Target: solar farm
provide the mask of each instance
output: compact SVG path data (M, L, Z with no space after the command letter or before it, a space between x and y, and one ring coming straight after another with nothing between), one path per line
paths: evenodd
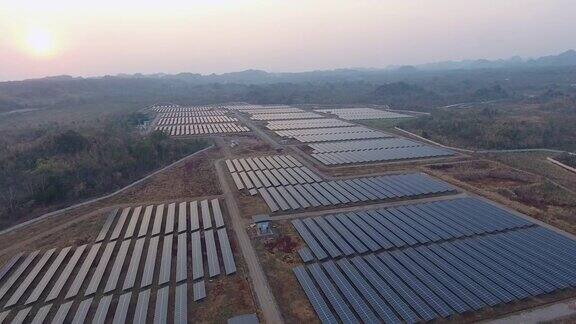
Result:
M192 303L200 303L206 296L205 280L224 275L229 277L237 271L219 199L130 207L110 212L95 241L76 247L53 248L15 255L0 271L0 304L2 308L0 319L11 319L12 323L30 322L35 323L83 323L90 320L94 323L114 322L123 323L129 318L133 318L135 323L166 323L169 317L176 323L187 323L188 291L192 291ZM151 294L155 294L155 303L151 304Z
M347 120L381 119L408 118L412 116L389 111L385 111L369 108L345 108L343 109L319 109L315 111L324 113L337 115L339 118Z
M67 228L55 218L44 220L47 233L35 244L36 226L26 232L0 238L0 242L14 242L14 247L0 247L0 323L152 323L242 322L248 318L264 323L415 323L432 322L467 323L508 317L576 297L576 240L574 236L530 217L514 204L506 204L442 173L442 169L425 168L430 165L451 165L470 157L413 136L408 138L390 128L383 131L360 124L356 120L409 118L413 116L381 108L340 108L235 103L205 106L155 105L144 110L153 120L147 130L161 130L183 142L187 136L201 136L213 145L201 154L190 156L172 169L159 171L111 201L70 214Z
M400 161L448 157L455 154L450 150L418 142L353 123L353 120L410 118L411 116L389 111L367 108L353 108L321 109L306 111L298 108L249 106L235 109L248 115L250 119L264 123L262 126L281 138L295 141L305 145L311 149L310 156L325 166L338 166L354 164ZM337 118L325 117L326 113Z
M156 125L155 129L166 133L171 136L207 135L216 134L237 133L250 132L249 128L238 123L237 119L226 115L227 111L217 107L199 106L191 106L187 107L175 106L156 106L151 109L158 113Z
M376 209L359 212L293 220L292 224L307 245L299 253L305 264L294 268L293 272L322 323L349 322L363 322L412 323L435 320L506 304L571 288L576 284L575 250L576 242L478 199L466 198L419 204L409 204L399 207Z

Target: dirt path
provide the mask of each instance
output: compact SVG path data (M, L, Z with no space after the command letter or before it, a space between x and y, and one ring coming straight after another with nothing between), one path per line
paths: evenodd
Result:
M222 166L222 161L216 161L215 164L216 171L225 200L226 205L232 222L233 229L237 236L238 242L249 271L250 277L257 300L262 312L265 323L283 323L281 313L269 286L267 279L246 231L244 221L241 216L240 212L232 191L228 185L226 178L226 174Z

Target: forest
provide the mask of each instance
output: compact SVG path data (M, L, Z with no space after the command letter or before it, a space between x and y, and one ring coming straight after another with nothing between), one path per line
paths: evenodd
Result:
M115 115L98 123L94 123L92 127L68 125L55 127L49 126L23 130L5 131L0 138L0 228L4 228L14 223L27 219L40 212L46 212L65 205L101 195L122 187L167 164L207 146L207 142L199 140L174 140L159 132L141 134L135 126L145 117L136 113Z

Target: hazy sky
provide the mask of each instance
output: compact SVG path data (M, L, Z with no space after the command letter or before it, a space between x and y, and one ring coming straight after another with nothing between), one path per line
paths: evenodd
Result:
M576 47L576 0L424 0L420 1L402 0L299 0L233 1L217 0L189 1L105 0L94 1L76 0L0 0L0 81L63 74L86 76L123 73L187 72L218 73L248 69L261 69L274 72L357 67L384 67L390 64L414 64L445 60L458 60L472 58L506 58L516 54L531 57L555 53Z

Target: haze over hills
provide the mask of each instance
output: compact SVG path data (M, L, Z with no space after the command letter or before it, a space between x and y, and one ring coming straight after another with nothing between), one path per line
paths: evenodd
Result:
M417 65L393 65L383 68L352 68L328 70L320 70L301 72L270 72L252 69L241 71L218 74L203 74L188 72L173 74L160 73L152 74L144 74L138 73L132 74L120 73L113 76L91 77L86 79L118 77L123 78L154 78L179 79L194 83L230 83L251 84L285 82L334 81L347 81L370 80L373 76L391 75L418 71L423 72L432 72L458 70L494 69L511 68L528 68L576 66L576 50L570 49L559 54L544 56L536 58L523 58L517 55L507 59L488 60L484 59L434 62ZM64 81L82 78L65 75L49 76L39 80L46 80Z

